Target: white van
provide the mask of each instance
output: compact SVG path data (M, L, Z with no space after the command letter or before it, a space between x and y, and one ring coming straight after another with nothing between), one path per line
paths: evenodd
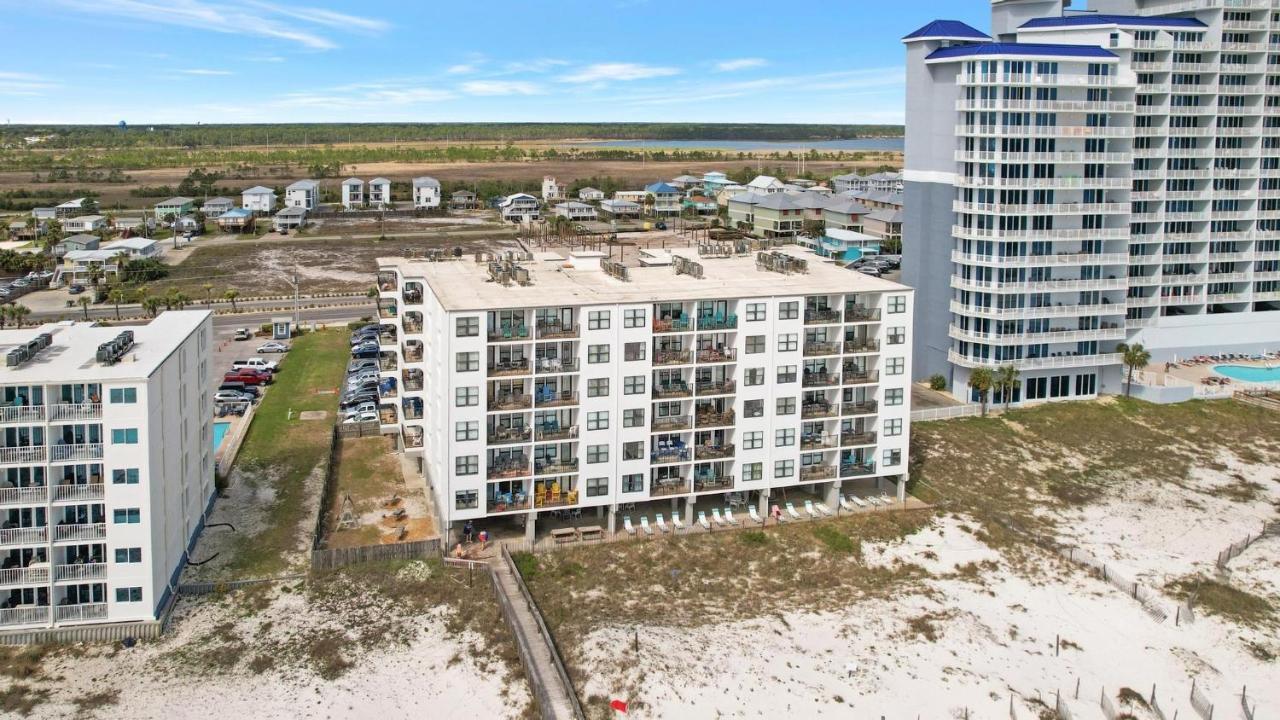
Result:
M247 359L239 360L234 361L231 366L234 370L239 370L247 368L251 369L267 371L274 373L278 368L278 363L274 361L268 361L260 356Z

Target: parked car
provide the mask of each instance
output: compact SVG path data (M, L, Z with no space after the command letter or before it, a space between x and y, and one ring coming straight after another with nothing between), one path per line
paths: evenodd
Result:
M874 277L880 277L881 273L879 269L869 265L865 265L856 269L859 272Z
M223 382L217 390L221 391L225 390L229 391L238 392L251 396L255 399L261 396L259 387L250 385L246 385L242 382Z
M220 390L214 394L214 401L219 403L240 402L252 402L253 398L246 393L230 390Z
M27 287L30 283L26 279L18 278L12 282L12 287L23 288Z
M258 353L285 353L290 349L288 344L276 341L270 341L256 348Z
M375 422L379 420L379 416L377 412L363 412L347 416L343 421L343 424L354 424L368 422Z
M370 330L362 330L351 333L350 340L351 344L357 344L360 342L372 340L377 341L381 334L377 328Z
M353 348L351 352L352 359L376 359L379 354L379 350L376 348L365 348L359 349Z
M252 332L247 328L239 328L235 330L233 338L236 341L244 341L252 339Z
M380 346L376 343L365 342L360 344L356 345L351 348L351 352L354 354L368 351L372 351L375 358L380 350Z
M269 361L260 357L252 357L245 359L241 359L233 361L231 366L233 370L238 370L246 368L265 371L273 373L278 371L279 367L278 363L274 361Z
M341 408L357 407L366 403L377 403L378 397L377 392L362 391L344 395L340 403Z
M68 291L70 295L76 295L85 292L85 287L81 284L76 283L69 286Z
M367 369L371 369L375 370L379 369L378 361L373 359L361 359L359 360L352 360L347 367L347 374L349 375Z
M373 402L366 402L348 409L344 412L346 417L362 413L370 412L377 413L377 404Z
M240 370L227 373L223 377L224 382L242 382L247 385L257 385L268 384L272 381L270 373L262 373L249 369Z

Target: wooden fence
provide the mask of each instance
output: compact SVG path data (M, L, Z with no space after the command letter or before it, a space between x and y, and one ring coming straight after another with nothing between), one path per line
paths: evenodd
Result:
M565 666L561 650L545 623L543 616L507 548L504 544L501 548L502 562L506 563L514 578L522 599L525 603L537 626L539 634L550 650L551 660L558 675L567 692L575 718L585 718L585 714L578 698L577 693ZM503 601L507 598L498 586L495 577L494 582L495 591ZM539 697L541 707L550 707L550 703L545 697ZM509 621L514 633L517 626L513 617ZM526 677L532 677L533 673L526 673ZM543 695L547 694L544 688Z
M1058 720L1072 720L1072 715L1059 690L1056 694L1055 705L1054 711Z
M1103 714L1107 720L1117 720L1118 714L1116 709L1112 701L1107 695L1104 686L1100 693L1100 707Z
M1143 610L1158 623L1167 619L1168 613L1159 602L1160 596L1121 575L1100 560L1080 549L1068 546L1058 549L1061 555L1071 561L1091 568L1105 581L1120 589L1138 601Z
M306 579L306 574L291 574L282 576L263 578L252 578L237 580L215 581L180 584L177 591L182 595L189 596L198 596L210 594L218 594L251 586Z
M1256 702L1252 708L1250 706L1247 694L1247 686L1242 687L1241 699L1242 712L1246 720L1255 720Z
M325 534L325 524L335 500L336 488L336 475L334 471L339 443L339 437L338 426L335 426L331 435L329 450L325 462L321 497L313 530L312 551L321 550Z
M441 550L440 539L432 539L410 542L381 545L372 545L343 548L313 549L311 556L311 568L313 572L331 570L351 565L390 560L410 560L425 559L439 556Z
M1225 569L1229 561L1240 555L1253 543L1267 536L1280 535L1280 522L1265 522L1257 534L1250 534L1219 552L1216 561L1216 566L1220 569Z
M1205 720L1212 720L1214 709L1213 704L1198 686L1194 678L1190 693L1190 702L1194 710Z
M357 437L369 437L381 435L381 425L379 421L367 421L358 423L340 423L335 426L334 431L336 436L344 438Z

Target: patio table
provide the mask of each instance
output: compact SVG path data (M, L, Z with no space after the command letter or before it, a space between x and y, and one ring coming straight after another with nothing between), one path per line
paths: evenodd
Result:
M573 542L578 540L578 531L572 528L561 528L559 529L553 529L550 534L557 544L564 543Z

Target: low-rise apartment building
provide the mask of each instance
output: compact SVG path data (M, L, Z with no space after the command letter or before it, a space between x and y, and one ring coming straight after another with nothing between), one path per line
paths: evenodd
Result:
M597 211L594 206L583 202L567 201L559 204L554 207L554 211L555 215L566 218L573 221L594 220L597 218Z
M345 180L341 183L341 203L343 208L349 210L362 208L365 204L365 185L364 181L358 178L353 177Z
M392 204L392 185L389 179L382 177L376 177L369 181L367 188L367 201L370 207L379 209L387 207Z
M504 221L519 223L526 223L540 219L540 201L535 197L525 193L517 193L501 199L498 207Z
M413 197L413 208L418 209L430 209L439 207L441 203L441 186L438 180L432 177L424 176L412 179Z
M213 342L211 313L204 311L166 312L144 327L99 327L86 323L55 323L36 328L0 330L0 350L6 354L0 393L0 631L33 630L91 624L154 621L160 617L176 592L177 580L215 494L208 364Z
M695 512L732 501L751 503L766 511L776 489L807 491L833 505L836 493L882 488L903 495L909 437L912 289L788 251L710 257L676 249L668 266L624 267L605 261L601 253L541 254L519 261L380 259L381 316L398 330L385 336L383 352L396 354L401 393L400 438L404 451L417 458L447 529L469 520L519 521L531 539L539 515L552 511L592 512L613 530L618 505L660 501L692 523Z

